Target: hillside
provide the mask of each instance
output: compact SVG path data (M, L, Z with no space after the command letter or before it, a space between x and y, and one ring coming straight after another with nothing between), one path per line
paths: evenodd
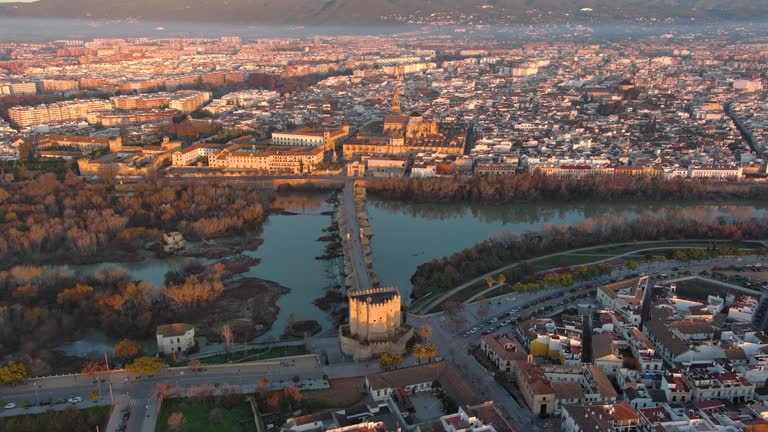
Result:
M390 17L394 15L426 17L433 13L470 14L490 22L502 16L523 22L533 14L546 17L576 16L581 8L593 8L592 17L602 20L620 20L627 17L688 18L716 19L721 18L768 18L768 8L763 0L165 0L161 2L154 0L41 0L34 3L13 3L0 5L0 14L14 16L111 18L138 17L146 19L212 21L230 21L277 24L369 24L383 21L382 17Z

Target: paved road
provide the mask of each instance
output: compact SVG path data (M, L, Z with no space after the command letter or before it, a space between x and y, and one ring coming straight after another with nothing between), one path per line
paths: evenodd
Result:
M256 363L206 366L204 371L194 371L190 368L176 368L165 370L150 378L133 379L121 370L99 376L106 381L94 383L90 378L80 375L73 375L30 380L16 387L0 387L0 400L17 403L17 408L0 412L0 417L42 411L48 407L21 408L23 402L81 396L85 400L76 405L81 408L111 403L107 384L111 383L117 409L113 411L110 428L116 428L122 420L122 410L126 406L131 411L126 432L154 432L157 410L157 386L161 383L169 384L174 394L183 395L200 388L216 389L216 384L245 392L254 392L259 378L266 377L275 384L281 380L289 382L297 375L306 380L319 380L325 375L331 378L356 377L379 371L378 363L374 361L359 363L345 362L322 367L313 356L307 356L291 361L267 361ZM541 300L562 289L552 288L536 292L507 294L488 302L488 317L479 316L480 303L469 304L462 313L467 323L464 328L455 329L441 313L425 316L409 315L409 323L417 327L427 322L434 330L429 342L436 343L442 357L455 363L464 374L466 379L478 389L485 398L495 401L511 422L521 430L548 431L549 423L534 419L526 407L521 407L467 352L479 343L479 332L463 337L465 330L474 326L487 329L488 318L515 310L513 317L525 317L548 305L556 306L564 298L592 290L585 288L548 301ZM612 278L622 279L632 273L667 273L674 277L674 267L681 267L693 273L718 265L766 263L766 257L718 258L704 261L685 263L672 261L642 265L638 270L617 269L614 274L591 281L595 286ZM87 399L88 393L101 388L102 396L96 403ZM414 365L417 360L412 356L407 356L402 366ZM52 408L64 410L69 404L61 404Z
M409 314L409 322L417 327L426 323L432 327L433 334L429 341L436 345L442 357L455 363L464 374L465 378L476 388L480 389L483 396L494 401L508 418L519 430L548 431L552 425L552 420L543 420L533 417L527 407L518 405L505 389L495 382L493 376L468 355L469 350L479 345L481 333L489 328L489 318L511 313L512 318L526 319L533 315L538 316L542 308L553 306L550 315L570 306L563 300L572 296L581 296L587 293L593 293L595 289L587 286L607 283L614 279L624 279L636 273L653 274L666 273L673 276L676 272L672 269L680 268L684 271L694 273L720 265L727 265L738 261L739 266L761 262L765 265L766 258L754 256L736 258L722 258L686 263L671 261L641 265L637 270L618 269L609 275L576 285L576 288L551 288L529 293L512 293L491 299L484 306L487 310L487 316L480 316L480 303L468 304L461 313L466 325L457 329L439 313L424 316ZM564 295L550 300L543 299L561 291L567 291ZM495 332L511 332L513 327L500 327ZM473 327L481 329L465 337L463 334ZM584 302L588 300L579 298L571 304ZM498 327L498 322L492 325Z
M169 384L176 394L184 395L196 389L205 388L212 391L225 386L254 392L259 379L266 377L272 382L291 382L294 376L307 380L311 379L320 380L325 373L315 358L308 356L289 361L267 361L258 363L217 365L205 366L205 371L195 371L190 368L174 368L165 370L150 378L135 379L123 371L100 374L99 379L105 379L104 383L94 383L90 378L80 375L73 375L29 380L20 386L0 388L0 400L17 403L17 408L1 412L0 416L20 415L28 412L22 408L23 401L35 402L49 398L66 398L78 396L85 399L76 406L83 408L101 404L111 404L107 383L111 383L115 402L121 409L112 412L122 418L122 409L127 406L131 412L126 432L154 432L157 410L157 394L158 384L164 383ZM87 399L88 395L98 387L102 389L102 397L95 403ZM111 418L110 426L117 427L112 425L117 421ZM64 404L55 408L62 409L68 405Z
M501 272L512 269L520 265L519 261L484 274L462 284L426 303L420 303L414 308L414 312L419 312L426 313L438 305L459 292L477 283L484 281L489 277ZM627 242L587 247L568 250L537 257L527 260L527 262L534 262L560 255L576 253L603 248L630 245L650 245L664 243L671 243L670 239L660 241L636 242ZM649 250L661 249L661 247L655 248L650 247L646 249L636 250L599 260L592 264L608 261L624 256L633 255ZM732 240L705 240L696 239L692 240L680 240L679 243L697 242L708 243L728 242ZM682 249L686 247L669 247L672 249ZM589 264L580 264L571 267L578 267Z
M342 195L344 214L347 223L348 231L347 233L351 251L351 260L353 268L355 284L354 288L361 289L369 289L372 285L369 276L366 260L361 238L360 226L357 217L355 204L354 181L349 181L345 183Z

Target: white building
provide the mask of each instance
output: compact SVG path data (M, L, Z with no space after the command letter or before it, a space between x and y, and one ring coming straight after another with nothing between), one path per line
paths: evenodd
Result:
M195 330L192 325L181 323L177 323L159 326L156 331L156 335L158 348L158 352L163 354L170 355L177 353L185 353L192 349L195 345Z
M210 144L196 144L187 148L177 151L172 154L172 160L173 166L187 166L192 164L200 158L206 157L221 150L221 146Z
M733 88L737 90L742 90L752 92L759 91L763 89L762 81L758 80L736 79L733 83Z
M300 128L292 131L284 132L272 132L272 144L277 145L302 146L326 146L331 148L349 136L349 126L344 126L334 130L324 129Z
M751 322L754 314L758 306L758 300L756 297L740 294L735 297L734 301L730 306L728 312L728 319L733 320Z
M700 178L724 180L737 180L743 177L743 167L689 167L688 173L688 177L692 179Z

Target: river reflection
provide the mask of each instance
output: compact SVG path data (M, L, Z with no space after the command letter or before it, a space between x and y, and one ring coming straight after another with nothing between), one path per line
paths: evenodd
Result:
M540 229L546 225L572 225L590 219L613 215L632 217L646 212L681 211L705 214L713 212L727 212L734 215L764 214L768 204L738 203L728 205L687 203L638 203L628 202L606 203L552 203L516 204L496 206L472 203L442 203L419 204L369 197L368 206L369 219L374 235L372 242L374 269L384 285L399 286L404 299L409 299L411 288L410 278L420 264L454 253L503 232L517 233Z
M612 215L631 217L644 212L683 211L692 215L723 211L743 217L754 213L765 214L768 204L738 203L728 205L683 203L545 203L496 206L471 203L429 204L404 203L370 196L367 207L374 235L372 245L375 273L382 279L382 284L401 288L404 301L408 302L411 289L410 278L420 264L454 253L503 232L516 233L540 229L546 225L572 225L588 219ZM297 320L313 319L318 321L326 333L334 332L330 317L312 304L313 300L322 296L326 287L340 283L339 262L316 260L324 251L325 243L318 240L333 220L329 213L334 207L327 200L332 193L317 193L279 192L271 205L286 211L270 215L260 231L248 234L261 236L265 243L256 250L245 254L261 259L261 263L242 275L274 281L289 288L291 292L277 300L280 311L271 331L260 339L278 339L292 313ZM161 287L166 271L179 269L190 259L181 257L158 258L149 254L146 260L135 263L106 263L89 266L70 266L81 273L91 273L103 268L125 268L134 280L148 280ZM88 352L91 348L80 341L71 351ZM105 342L96 336L93 349L100 348Z

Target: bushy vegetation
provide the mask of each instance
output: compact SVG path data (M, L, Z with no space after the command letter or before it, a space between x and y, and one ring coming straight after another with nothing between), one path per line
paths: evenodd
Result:
M697 239L724 239L733 240L766 238L768 234L768 216L755 213L733 215L703 211L690 211L682 212L667 210L650 214L643 214L636 217L612 216L588 220L575 225L562 227L548 226L542 231L519 234L504 233L457 253L421 265L411 279L414 286L412 297L417 298L428 292L445 291L483 274L512 263L561 251L604 244L637 241ZM511 283L520 280L527 283L526 275L530 276L532 271L524 265L505 273Z
M608 176L591 176L580 179L564 179L535 172L528 174L498 176L494 175L465 177L461 176L432 178L408 178L374 179L367 182L368 191L399 199L424 202L461 201L490 202L496 204L527 201L634 200L676 201L686 200L751 199L768 199L768 188L764 185L749 185L729 183L699 181L693 182L682 179L665 180L661 178Z
M17 263L74 262L100 261L111 256L132 256L148 241L158 240L163 232L179 230L188 238L196 239L230 235L259 226L265 215L263 204L266 198L262 193L232 186L215 184L181 185L158 182L149 182L137 185L135 194L115 195L109 186L102 184L88 184L69 172L63 181L58 181L54 174L44 174L33 180L0 185L0 262L6 268Z
M70 407L62 411L49 411L43 414L18 416L4 418L0 418L0 430L4 431L23 432L93 432L97 427L101 430L105 429L110 413L111 407L107 406L80 410L74 407Z
M50 374L56 361L51 349L66 337L75 334L81 328L99 328L112 337L126 339L119 342L115 348L117 357L127 360L138 355L140 348L133 340L143 340L152 336L156 326L163 323L192 320L199 311L214 302L223 293L222 264L215 264L198 273L187 275L182 283L167 285L162 296L152 301L153 284L145 281L131 281L125 271L103 270L89 276L73 274L63 267L16 266L7 271L0 271L0 304L13 305L0 307L0 318L4 324L0 327L0 359L9 356L26 366L31 376ZM68 372L81 370L77 368Z

